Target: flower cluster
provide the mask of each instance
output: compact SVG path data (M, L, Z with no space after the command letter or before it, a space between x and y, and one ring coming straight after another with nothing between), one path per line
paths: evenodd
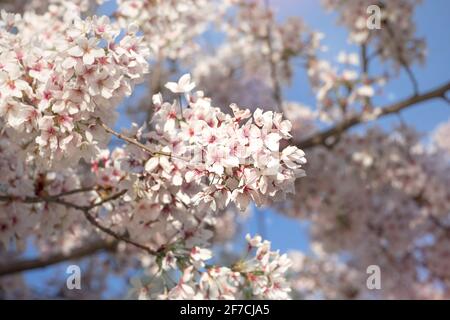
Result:
M125 26L131 23L137 24L144 35L146 42L149 46L152 52L153 57L159 59L163 57L171 59L184 59L199 49L194 39L202 34L207 24L212 18L218 14L216 6L213 1L201 0L159 0L155 1L145 0L119 0L116 15L121 25Z
M231 106L233 114L226 114L211 105L211 100L203 96L202 92L190 93L195 85L187 73L177 82L170 82L165 85L178 97L172 103L164 102L160 93L153 97L155 111L151 124L154 130L148 131L136 126L122 134L136 142L111 151L102 151L91 166L95 177L93 183L112 193L127 191L124 198L107 204L108 213L103 216L103 222L117 233L129 235L132 239L157 251L166 251L181 245L189 250L196 246L205 246L212 240L214 227L220 217L216 213L227 208L232 202L242 211L246 209L251 201L259 205L268 204L283 198L294 189L295 179L304 175L303 165L306 161L303 151L293 146L281 147L282 141L290 138L291 124L278 113L267 112L257 109L253 115L249 110L241 110L235 104ZM184 99L187 105L182 106Z
M60 12L55 8L56 12L43 15L29 14L22 17L2 12L2 20L0 52L2 59L0 70L0 85L1 89L0 114L8 129L12 129L27 143L29 152L38 154L43 162L63 164L65 159L75 164L80 157L90 158L98 146L104 145L106 137L97 124L97 119L110 124L115 119L114 107L123 97L131 94L134 85L142 79L143 74L147 72L146 58L148 49L143 46L140 38L136 36L136 30L131 27L122 39L118 38L120 30L111 25L107 17L95 17L84 21L77 17L57 16L66 12L62 8ZM39 27L52 25L43 32L39 34Z
M289 252L288 256L292 263L290 268L286 277L291 285L292 291L291 295L293 299L346 299L369 298L361 288L363 283L365 284L367 275L364 270L360 270L353 268L342 261L338 255L328 254L322 249L319 243L313 243L311 247L313 254L311 255L296 251Z
M375 53L376 51L383 60L392 61L398 67L411 64L416 61L423 61L426 53L426 48L424 40L417 37L413 20L414 9L422 0L377 1L365 0L346 1L344 0L323 0L323 4L326 9L337 11L339 23L350 29L349 39L354 43L359 44L373 44ZM376 4L380 10L380 29L368 29L367 24L369 17L374 12L368 13L368 7Z
M273 10L265 8L261 1L244 1L238 0L233 2L228 11L233 13L223 16L224 23L219 28L226 39L212 54L206 54L201 60L196 63L193 73L207 95L212 97L218 106L226 106L235 101L239 101L244 106L261 106L267 110L273 108L281 108L273 95L274 80L280 84L289 83L292 79L292 61L296 58L308 56L317 50L319 46L320 33L312 32L300 18L294 17L282 22L276 21ZM276 71L276 79L272 79L271 68ZM249 96L248 92L254 93Z
M47 11L55 12L56 11L64 10L66 15L76 16L74 15L80 16L81 12L82 13L94 12L93 11L97 5L101 5L105 0L95 0L91 1L87 0L73 0L69 1L61 0L6 0L1 2L0 8L5 10L8 12L15 12L19 13L28 12L33 12L41 14L45 13Z
M357 55L353 53L340 52L337 58L339 64L339 68L333 66L330 62L320 59L315 56L310 57L307 64L309 80L316 94L319 110L319 116L322 121L328 122L339 121L358 112L362 112L368 118L377 116L377 110L372 108L370 100L375 94L376 87L380 87L385 84L386 76L373 77L371 78L357 71L356 67L361 64Z
M175 170L171 164L163 161L164 157L152 158L145 164L145 170L150 173L160 168L172 177L174 185L179 185L183 179L187 183L198 183L206 178L210 181L210 185L199 193L195 199L196 203L207 203L213 210L224 207L231 200L243 211L252 199L257 205L268 203L273 199L282 198L293 190L293 184L296 178L303 176L304 172L301 168L306 161L303 151L293 146L280 149L280 141L291 138L290 131L292 126L289 120L283 120L281 114L257 109L252 115L250 111L241 109L235 104L230 105L233 115L226 114L211 105L211 101L200 92L190 95L191 83L185 82L189 75L184 75L177 85L167 84L174 93L185 93L189 103L184 109L179 99L171 103L163 102L160 95L153 96L156 109L153 120L155 131L152 139L166 145L161 150L174 156Z
M381 130L371 129L363 135L346 135L332 150L318 149L308 155L310 160L308 184L300 180L297 186L302 192L297 192L297 201L285 206L286 213L312 221L311 234L313 241L320 243L326 254L346 254L349 267L364 275L365 268L373 262L373 257L377 257L376 263L383 271L383 297L407 297L411 298L448 296L448 271L444 270L449 263L448 252L445 237L449 230L450 194L446 186L450 180L448 172L448 158L442 157L442 153L427 149L419 143L418 135L408 128L402 127L393 134L387 134ZM361 296L368 294L363 285L357 287ZM427 274L419 277L419 271ZM422 289L411 290L411 286Z
M111 273L125 277L143 269L146 276L133 282L132 297L166 299L413 298L450 298L450 255L448 243L450 224L449 124L443 124L434 132L430 145L424 144L419 135L405 125L388 133L376 128L346 132L346 127L390 113L393 107L377 107L384 84L402 68L406 70L417 94L392 106L407 106L439 96L445 100L443 88L420 94L410 65L423 59L426 45L416 34L412 16L419 1L322 0L325 8L337 11L338 21L350 30L350 41L361 49L359 54L340 52L335 65L322 59L324 35L310 30L300 18L279 19L268 5L259 0L117 0L115 12L109 17L90 16L101 1L55 0L3 1L0 6L22 14L0 13L0 274L9 274L22 266L51 263L55 257L84 257L83 286L91 290L54 290L60 298L101 298L106 291ZM239 230L239 223L253 207L249 203L276 208L280 213L309 222L312 254L281 255L259 236L247 237L245 254L239 258L226 245ZM148 80L140 111L144 111L146 120L118 133L114 128L117 106L142 81ZM317 109L283 99L284 86L298 80L292 73L303 67L317 102ZM13 275L0 278L0 298L36 296L35 290L27 290L24 278ZM382 269L383 290L366 290L366 266L376 264ZM375 4L381 9L381 29L369 30L367 6ZM23 252L31 247L43 257L23 264ZM300 148L308 148L308 179L296 179L304 176L305 154ZM373 61L383 66L384 74L374 74ZM185 70L193 70L176 81L165 83ZM322 135L323 121L331 125ZM213 245L219 245L217 254L212 254ZM146 77L149 62L153 72Z
M288 299L290 290L285 280L284 275L292 263L287 257L271 250L270 242L262 240L260 236L251 237L247 235L248 248L245 258L239 261L230 267L208 265L204 262L212 258L212 254L210 250L194 247L189 253L177 252L165 256L160 263L160 269L155 271L156 274L160 273L162 278L168 277L168 272L178 264L185 266L178 281L174 281L172 286L165 285L159 286L151 281L145 284L141 281L133 281L132 293L142 299L154 298L159 299L240 299L244 298L265 299ZM256 255L252 258L247 256L254 251Z
M450 121L447 121L439 126L434 132L433 135L433 142L436 147L440 150L441 150L450 154Z
M81 187L80 177L75 170L68 168L57 172L37 170L33 160L19 144L15 143L13 138L4 133L0 137L0 186L0 246L7 248L14 245L19 252L24 249L28 239L33 236L39 250L45 252L49 246L56 244L66 252L83 241L89 234L89 229L84 219L74 209L64 207L52 202L34 201L23 202L27 199L50 198ZM93 197L92 193L74 194L63 197L61 199L86 206ZM2 199L4 193L8 195L7 199Z

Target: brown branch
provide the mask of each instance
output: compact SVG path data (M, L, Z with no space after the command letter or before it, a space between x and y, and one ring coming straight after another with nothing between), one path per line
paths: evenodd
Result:
M105 198L100 201L95 203L90 206L86 207L86 208L88 211L96 207L103 205L103 204L117 199L124 195L127 191L126 189L112 195L109 197Z
M367 46L364 42L364 44L362 44L360 48L361 64L361 70L364 75L366 75L368 74L369 66L369 58L367 54Z
M136 242L132 240L128 237L124 235L121 235L106 227L100 224L96 219L96 218L91 215L90 215L89 211L83 211L85 218L94 226L99 229L103 232L113 237L118 240L125 242L145 251L150 254L153 255L157 255L158 253L150 248L146 246Z
M106 227L99 223L95 217L90 214L90 210L103 204L117 199L119 198L127 192L127 190L123 190L115 194L89 206L81 206L61 200L53 201L56 203L82 211L86 219L94 226L103 232L109 235L118 240L125 242L143 250L152 255L157 255L157 252L146 246L136 242L132 240L126 235L121 235Z
M351 128L366 121L364 113L360 113L346 119L334 126L321 132L317 133L310 137L301 141L296 144L299 148L305 149L320 145L325 145L327 139L336 135L340 132ZM449 82L425 93L411 96L399 102L385 106L380 108L381 112L377 115L376 119L395 113L397 113L416 104L436 98L441 98L445 96L446 92L450 90L450 82Z
M34 196L36 197L28 196L22 197L18 196L8 195L0 195L0 201L19 201L25 203L30 203L51 202L55 202L61 198L65 196L73 195L74 194L87 192L100 190L103 188L96 186L90 187L75 189L68 191L56 195L44 196Z
M41 257L34 259L13 261L7 264L0 264L0 277L3 276L12 274L46 267L66 261L79 259L88 256L92 255L101 251L114 251L117 245L117 241L98 241L75 249L68 253L67 254L62 252L45 257Z
M103 204L117 199L124 195L128 190L123 190L88 206L84 206L69 202L60 198L54 196L52 197L32 197L18 198L10 195L4 196L0 196L0 201L20 201L26 203L36 203L43 202L54 203L78 210L82 212L89 223L103 232L111 236L116 239L127 243L144 250L148 253L152 255L156 255L159 253L150 248L134 241L125 235L121 235L106 227L102 225L90 214L90 210ZM69 193L64 193L65 196Z
M153 155L156 153L147 146L141 143L135 139L127 136L118 132L117 132L108 126L102 121L98 118L98 122L102 127L105 131L115 136L120 139L125 141L133 145L137 146L143 150ZM166 155L170 156L171 155L165 154Z

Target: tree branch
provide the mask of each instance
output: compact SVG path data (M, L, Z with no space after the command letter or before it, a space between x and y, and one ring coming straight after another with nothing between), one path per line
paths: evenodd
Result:
M95 217L90 214L90 210L100 206L107 202L115 200L119 198L125 194L128 190L123 190L88 206L84 206L69 202L55 196L51 197L30 197L20 198L9 195L0 196L0 201L20 201L26 203L37 203L41 202L54 203L58 204L81 211L84 215L88 222L103 232L109 235L118 240L125 242L143 250L152 255L157 255L158 252L142 244L135 242L125 235L121 235L106 227L102 225L97 221ZM64 195L76 193L70 191L62 195Z
M157 252L146 246L142 244L136 242L132 240L126 235L121 235L115 232L109 228L104 226L98 222L96 218L90 214L90 210L103 204L117 199L119 198L127 192L127 190L123 190L115 194L89 206L81 206L58 199L53 202L82 211L86 219L94 226L103 232L109 235L118 240L125 242L143 250L152 255L157 255Z
M90 187L75 189L61 193L56 195L35 197L29 196L22 197L9 195L0 195L0 201L19 201L25 203L30 203L51 202L55 202L62 197L80 193L100 190L104 188L97 186L93 186L95 187Z
M109 235L118 240L125 242L145 251L151 255L157 255L157 252L144 245L143 245L132 240L128 237L123 235L121 235L106 227L100 224L96 219L96 218L91 215L88 210L84 210L83 212L85 217L91 224L99 229L103 232Z
M361 68L362 73L365 75L367 75L369 68L369 59L367 53L367 43L366 45L365 43L361 45L360 50Z
M102 251L114 251L117 245L117 241L99 241L74 249L68 254L60 252L46 257L41 257L34 259L13 261L7 264L0 264L0 277L12 274L46 267L66 261L79 259L96 253Z
M376 119L398 112L419 103L433 99L445 97L446 92L450 90L450 82L449 82L425 93L416 95L415 94L399 102L385 106L380 108L381 112L377 115ZM302 149L310 148L319 145L325 145L325 141L330 137L337 135L340 132L348 129L366 121L364 113L361 113L350 117L330 128L316 134L304 140L297 143L297 146Z
M118 132L117 132L108 126L103 122L99 119L98 118L98 122L105 131L117 137L118 138L138 147L154 156L155 152L145 145L141 143L135 139L127 136ZM170 156L171 155L165 154L166 155Z

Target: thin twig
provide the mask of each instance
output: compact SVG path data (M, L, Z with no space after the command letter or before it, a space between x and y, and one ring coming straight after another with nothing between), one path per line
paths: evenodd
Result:
M140 148L146 152L153 156L158 155L160 155L178 159L186 161L189 161L186 159L173 155L173 154L160 151L154 151L152 150L147 146L141 143L135 139L127 136L114 130L108 126L102 121L99 119L97 119L98 122L102 127L105 131L115 136L120 139L125 141Z
M158 253L150 248L146 246L136 242L128 238L127 236L121 235L106 227L102 225L90 214L90 210L111 201L117 200L127 192L127 190L123 190L121 191L90 205L86 206L80 205L73 203L67 201L55 196L47 197L29 197L21 198L9 195L4 195L0 196L0 201L19 201L25 203L39 203L43 202L50 203L54 203L78 210L82 212L87 220L93 225L105 233L113 237L118 240L123 241L143 250L152 255L157 255ZM74 194L76 190L78 192L85 189L79 189L63 193L62 196L66 196L69 194Z
M369 70L369 59L367 53L367 45L364 43L363 43L360 48L361 52L360 51L361 61L361 70L364 75L367 75Z
M95 217L90 214L90 210L94 208L102 205L105 203L115 200L119 198L127 192L127 190L123 190L115 194L89 206L80 206L70 203L63 201L58 201L60 200L55 201L56 203L77 209L78 210L82 211L85 217L91 224L99 229L105 233L119 240L123 241L143 250L152 255L156 255L157 252L146 246L136 242L132 240L127 236L121 235L106 227L100 224Z
M91 224L99 229L105 233L113 237L118 240L125 242L143 250L152 255L157 255L157 252L146 246L136 242L132 240L128 237L123 235L121 235L106 227L100 224L96 219L96 218L91 215L88 210L83 210L84 215L86 218Z
M105 131L115 136L120 139L125 141L138 147L151 154L152 155L162 155L169 156L170 158L171 155L166 153L160 152L156 152L152 150L147 146L141 143L135 139L127 136L121 133L117 132L108 126L102 121L98 118L98 122Z
M103 189L104 188L97 186L92 187L88 187L75 189L57 194L58 195L42 196L34 196L36 197L29 196L23 197L11 195L0 195L0 201L19 201L25 203L31 203L50 202L54 202L58 200L63 197L80 193L95 191Z

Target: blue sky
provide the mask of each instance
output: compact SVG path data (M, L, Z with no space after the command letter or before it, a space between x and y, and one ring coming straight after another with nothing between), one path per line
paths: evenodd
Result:
M450 80L450 38L448 16L450 12L450 1L442 0L428 0L418 7L415 17L418 34L426 38L428 53L428 57L425 65L412 68L419 82L419 87L422 92ZM336 26L335 21L336 16L325 12L316 0L272 0L271 5L276 8L276 12L279 19L284 19L289 16L301 16L311 28L323 32L326 36L323 43L330 49L324 56L333 60L341 50L350 51L354 48L348 44L346 29ZM261 213L265 222L265 236L272 241L273 248L283 251L294 249L308 251L308 229L307 224L281 216L270 210L259 210L255 209L252 215L243 225L243 234L249 232L253 234L260 231ZM408 123L412 124L420 131L424 133L430 132L436 125L450 118L450 107L440 100L434 100L425 104L418 105L403 112L403 117ZM307 105L313 106L315 101L314 97L303 70L299 70L294 79L292 85L284 90L284 97L288 100L298 101ZM402 99L412 93L410 82L403 72L399 78L388 85L383 96L379 99L384 104ZM28 277L29 281L37 284L42 276L56 269L31 272ZM399 122L396 117L389 117L378 123L387 128ZM126 127L130 121L122 114L116 128ZM110 13L113 9L110 3L101 8L100 13ZM111 283L118 291L123 283L113 279ZM376 65L373 71L377 71ZM59 270L66 270L59 267Z

